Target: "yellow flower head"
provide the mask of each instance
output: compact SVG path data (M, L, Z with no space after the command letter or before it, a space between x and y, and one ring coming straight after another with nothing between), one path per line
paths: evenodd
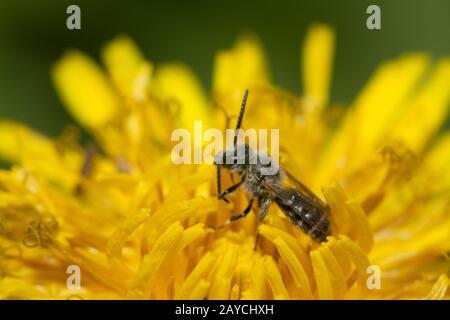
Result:
M95 140L95 147L81 148L75 128L68 128L57 138L49 138L16 122L0 121L0 156L13 164L12 169L0 171L0 298L69 299L367 299L449 298L450 206L450 134L439 130L446 119L450 97L450 58L432 61L424 54L408 54L382 64L351 105L346 109L328 103L335 38L333 30L325 25L315 25L309 31L302 49L301 62L304 92L301 97L272 85L264 53L255 37L241 37L232 49L219 52L215 60L211 96L207 96L193 72L183 64L154 65L145 58L131 39L122 35L102 49L103 70L90 58L76 50L68 51L51 69L51 75L58 93L72 115ZM280 128L280 163L329 205L333 234L324 242L316 243L290 222L276 205L271 206L264 223L258 224L254 214L218 230L209 227L222 225L232 215L242 211L247 203L245 193L240 191L229 197L229 204L217 199L214 165L176 165L171 160L171 134L177 127L192 131L194 120L203 120L204 129L232 127L245 88L250 91L244 124L244 128ZM222 184L231 185L231 178L224 174ZM71 269L78 272L80 282L74 281ZM258 247L254 249L257 233L260 237Z

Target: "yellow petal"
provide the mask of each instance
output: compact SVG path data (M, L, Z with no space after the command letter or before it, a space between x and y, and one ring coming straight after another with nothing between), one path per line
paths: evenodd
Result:
M12 122L6 121L0 121L0 142L1 140L0 149L0 157L5 160L9 162L13 162L17 161L20 157L19 137L19 133L20 127L18 124Z
M417 152L422 150L426 143L445 121L448 113L450 98L450 58L446 58L439 61L429 79L424 86L413 100L401 120L396 126L393 132L393 139L397 139L404 142L408 147Z
M357 132L356 138L352 143L353 148L359 148L351 154L364 153L374 147L395 122L402 114L402 110L404 110L404 100L411 93L426 70L428 65L428 57L420 54L407 55L380 67L377 73L358 97L354 104L355 112L355 116L353 124Z
M167 227L172 223L176 221L183 221L190 216L212 211L218 208L219 205L224 205L215 198L210 198L206 199L202 197L197 197L192 199L179 201L162 205L146 223L145 228L145 236L150 243L153 243L157 237Z
M373 244L373 239L372 230L370 226L368 218L359 203L354 200L349 200L343 188L337 183L335 182L324 188L324 194L328 204L330 206L332 219L335 221L336 234L345 234L349 236L361 246L365 252L369 252Z
M303 46L302 65L302 72L304 87L304 94L307 98L311 98L316 103L320 105L325 105L328 103L334 53L335 41L335 35L333 29L326 25L322 24L318 24L309 29Z
M112 79L117 87L125 97L137 100L142 100L145 95L146 85L148 85L152 69L152 65L148 62L144 60L144 58L136 44L127 36L119 36L108 44L105 47L102 51L102 59L108 70ZM144 87L140 86L143 80L144 82Z
M450 228L450 220L444 220L431 227L416 233L411 236L411 232L412 226L406 229L392 235L392 238L388 238L383 241L379 241L371 253L371 259L377 263L383 269L387 269L406 264L419 260L427 259L431 256L436 256L442 252L446 252L450 250L450 235L448 231ZM441 200L439 206L443 212L447 212ZM422 208L426 214L432 208L425 206ZM402 238L398 235L406 234L409 237Z
M238 283L235 283L232 288L231 290L229 299L232 300L238 300L239 298L240 291L240 287Z
M261 224L258 228L258 232L272 242L279 238L286 242L289 246L292 251L293 251L300 261L308 276L312 276L312 268L309 259L307 255L300 245L296 240L294 236L287 232L281 230L277 228L265 224Z
M351 261L349 257L343 248L342 248L334 237L328 237L326 242L322 244L322 245L330 250L335 258L339 265L339 267L342 271L346 279L349 277L352 271Z
M408 205L413 201L414 195L411 189L406 186L398 186L396 191L385 195L382 201L371 213L369 217L369 221L372 229L376 231L386 226L395 219L402 215L405 211Z
M450 189L450 170L448 170L448 165L450 162L450 133L447 133L441 137L432 148L425 159L420 172L420 183L424 184L435 192L441 192ZM433 181L433 183L429 185L428 181Z
M321 246L318 250L326 265L329 275L333 289L333 299L342 299L346 293L347 289L346 279L342 270L338 262L329 247L325 246Z
M84 54L75 50L66 53L52 68L51 73L54 84L61 98L71 114L83 125L89 128L94 128L102 126L114 116L118 108L118 101L108 81L103 73L93 60Z
M180 289L176 292L175 299L187 299L194 290L199 282L206 278L212 267L216 259L216 258L211 252L207 252L198 263L183 283ZM209 288L209 281L208 286Z
M83 156L75 150L69 150L59 151L54 141L18 123L7 121L0 121L0 158L12 163L19 163L31 170L38 173L49 180L58 184L66 188L72 189L77 183Z
M2 277L0 280L0 299L4 300L10 299L14 300L21 299L48 299L46 292L37 286L24 279L18 279L11 277Z
M347 237L342 234L339 238L338 243L344 250L347 254L355 266L356 270L358 273L358 281L360 286L363 290L367 289L366 283L367 273L367 269L370 263L367 257L358 245L351 240Z
M310 284L308 278L302 265L297 257L294 253L289 247L283 239L277 237L273 243L277 248L280 255L284 262L288 267L293 277L297 287L301 289L305 295L306 298L310 298L312 297Z
M191 292L190 291L189 298L191 300L201 300L206 299L210 287L210 283L204 279L200 279Z
M203 128L207 128L209 125L210 109L201 84L191 69L184 65L180 64L168 64L157 68L152 85L153 91L168 103L172 103L176 106L178 114L177 120L179 120L178 125L189 130L193 130L194 121L199 120L203 121Z
M322 300L329 300L333 298L333 289L330 275L325 262L319 251L313 249L310 253L312 263L315 277L317 286L317 290L318 298Z
M131 216L116 229L111 237L108 242L106 251L109 256L119 258L122 256L122 249L127 239L149 216L149 210L144 209Z
M213 89L215 93L219 94L238 95L240 100L245 89L251 89L259 87L264 87L269 85L269 78L265 56L259 42L256 38L249 36L245 36L238 39L232 49L219 52L216 56L214 64L213 83Z
M214 281L211 287L210 291L209 298L218 300L223 299L230 299L231 283L233 274L237 264L239 255L239 247L233 244L229 244L224 254L223 259L214 276Z
M250 275L249 273L250 279L250 285L248 291L244 292L242 298L245 299L254 300L265 299L266 295L265 275L264 262L262 257L258 255L258 256L254 257L252 265Z
M332 217L336 225L337 231L339 233L343 233L347 234L351 228L352 221L349 219L349 215L345 203L347 197L343 188L338 184L338 183L334 182L323 189L323 193L326 199L331 212Z
M264 258L264 264L266 272L266 276L272 291L274 299L282 300L289 299L289 296L285 285L282 278L279 270L274 261L272 257L265 255Z
M183 233L179 246L179 250L181 250L195 241L207 235L210 230L206 230L203 224L201 223L200 223L190 227L183 231Z
M373 245L373 236L372 231L365 213L361 206L356 202L352 200L348 200L345 204L349 215L350 221L352 221L353 231L355 235L355 239L364 252L368 253Z
M152 282L156 273L165 259L176 251L177 247L182 236L183 227L177 222L171 225L156 241L151 251L146 255L144 257L134 278L130 291L128 292L128 296L133 299L145 297L149 290L152 286Z
M404 101L412 91L426 68L428 60L426 56L416 54L404 56L380 66L369 82L359 95L345 117L341 125L330 141L323 153L317 170L316 183L320 185L328 184L331 179L340 180L348 171L357 167L368 157L377 150L377 146L391 129L392 125L397 121L405 107Z

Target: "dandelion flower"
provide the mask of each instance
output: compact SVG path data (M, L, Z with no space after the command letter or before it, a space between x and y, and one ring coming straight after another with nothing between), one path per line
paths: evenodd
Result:
M76 128L68 128L58 137L50 138L14 121L1 120L0 125L0 156L12 164L10 169L0 171L0 297L4 299L373 299L449 299L450 205L450 134L440 129L446 120L450 96L450 58L431 61L426 54L406 54L380 65L368 83L348 108L330 103L329 94L335 40L334 31L326 25L314 25L308 32L302 49L301 66L304 88L302 97L286 91L271 83L269 68L259 42L253 37L241 37L232 48L218 53L215 60L211 96L207 95L193 72L183 64L155 65L145 58L130 38L122 35L104 47L101 53L104 70L93 60L78 50L68 51L51 69L51 76L60 97L73 117L93 138L96 148L81 147ZM224 129L233 122L243 93L248 88L250 92L244 128L280 128L280 163L326 201L330 208L333 232L326 242L316 243L289 222L275 205L271 207L264 223L259 224L253 215L214 232L209 226L218 226L245 207L246 196L241 190L230 197L230 205L216 198L215 171L211 164L177 165L171 162L171 133L176 127L193 131L193 120L202 120L204 127ZM80 268L80 287L68 287L68 266ZM259 249L253 250L257 233L260 237ZM232 183L226 175L223 184Z

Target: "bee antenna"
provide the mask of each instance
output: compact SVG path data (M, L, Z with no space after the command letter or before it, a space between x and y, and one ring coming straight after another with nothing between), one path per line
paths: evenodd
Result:
M238 130L240 129L243 118L244 113L246 105L248 94L248 89L246 89L244 93L240 111L238 118L236 127L235 132L234 141L234 145L238 144L237 143L238 134Z

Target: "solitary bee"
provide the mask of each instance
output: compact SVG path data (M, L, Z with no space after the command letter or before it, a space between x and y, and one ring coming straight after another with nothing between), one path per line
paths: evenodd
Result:
M264 153L257 152L250 148L248 144L241 144L237 141L246 105L249 90L245 90L243 99L235 130L233 146L217 153L214 158L214 163L217 167L217 179L218 199L222 199L228 203L226 196L236 191L242 185L250 198L248 205L243 212L232 216L224 225L244 217L249 213L255 200L258 201L259 214L258 221L263 221L271 203L275 202L287 216L293 224L299 227L314 240L320 242L325 241L330 232L329 207L310 190L281 167L272 175L263 174L263 169L271 165L273 160ZM233 173L237 173L240 177L240 181L221 192L221 166Z

